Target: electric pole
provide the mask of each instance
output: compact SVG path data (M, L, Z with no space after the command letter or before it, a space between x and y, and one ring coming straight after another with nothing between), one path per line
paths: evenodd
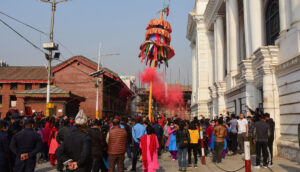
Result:
M102 83L103 81L102 86L101 94L103 95L103 83L104 83L103 78L103 77L101 78L97 77L96 86L96 119L99 119L99 91L100 93L99 89L99 85L101 81ZM118 53L114 53L102 55L101 52L101 46L102 48L101 42L99 45L98 60L97 59L98 63L97 68L97 72L99 72L101 68L102 71L102 64L101 62L102 56L108 56L121 55ZM103 97L102 95L102 100L103 98Z
M58 59L60 54L61 53L56 52L53 58L53 51L59 50L58 49L58 44L55 44L53 41L53 37L54 19L56 9L56 5L60 3L70 1L68 0L62 0L58 1L54 0L50 1L51 0L41 0L39 1L51 4L52 8L51 20L50 33L50 41L49 43L45 43L43 44L43 48L49 51L49 54L45 54L46 58L48 61L48 72L47 85L47 89L46 108L46 116L47 118L50 114L50 113L49 109L54 107L53 106L50 102L50 86L51 82L52 70L51 63L53 59Z

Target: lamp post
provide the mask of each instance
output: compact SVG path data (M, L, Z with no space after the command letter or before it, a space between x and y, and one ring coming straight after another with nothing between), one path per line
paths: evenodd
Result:
M48 61L48 68L47 84L47 88L46 107L46 117L50 116L50 113L49 108L53 107L52 106L50 103L50 86L51 82L52 70L51 63L53 59L58 59L60 54L61 53L56 52L53 58L53 51L59 50L58 49L58 44L55 44L53 41L53 36L54 22L54 18L56 9L56 5L60 3L70 1L68 0L63 0L59 1L53 0L52 1L48 0L41 0L39 1L51 4L52 8L51 22L50 31L50 42L46 43L43 44L43 48L49 51L49 54L45 54L46 58Z

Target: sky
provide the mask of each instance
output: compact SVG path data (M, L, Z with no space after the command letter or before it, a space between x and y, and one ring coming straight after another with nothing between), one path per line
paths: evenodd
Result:
M140 44L144 41L145 29L150 20L154 18L159 18L159 10L163 8L163 4L169 2L169 0L73 0L68 2L58 4L55 15L54 34L54 39L62 43L64 47L60 46L59 50L62 54L60 59L64 60L76 55L82 55L93 60L97 60L99 46L100 42L102 46L101 54L116 53L121 53L117 56L107 56L102 58L102 65L121 75L128 75L137 76L145 69L145 64L140 63L140 59L138 57ZM171 45L174 49L176 54L169 62L169 68L166 69L166 75L168 83L172 83L191 84L191 56L190 43L186 38L186 33L188 14L193 10L194 0L170 0L170 14L167 19L171 24L173 31L171 35L172 39ZM4 60L11 66L45 66L47 62L44 55L0 22L0 60ZM41 2L37 0L0 0L0 11L20 20L49 34L50 30L51 8L50 4ZM0 18L39 47L42 47L42 43L49 42L49 38L39 33L0 14ZM165 67L161 66L160 72L165 71ZM54 65L61 62L55 61Z

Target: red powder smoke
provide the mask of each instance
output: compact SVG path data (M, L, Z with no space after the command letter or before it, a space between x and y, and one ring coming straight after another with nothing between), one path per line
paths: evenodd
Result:
M175 85L171 87L166 88L166 86L162 79L160 77L153 68L146 68L144 72L140 76L142 83L142 84L146 84L150 85L151 80L152 81L153 87L153 97L157 102L158 103L164 106L169 112L173 112L174 113L178 112L180 108L182 108L184 104L184 100L182 90L181 90L179 85ZM185 117L181 116L185 114L176 114L178 115L182 118L184 118Z

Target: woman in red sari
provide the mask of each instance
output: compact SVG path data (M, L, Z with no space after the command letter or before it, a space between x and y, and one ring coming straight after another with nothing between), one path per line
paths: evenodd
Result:
M140 147L142 151L142 155L143 167L144 172L157 172L155 171L159 169L158 159L158 155L157 150L159 147L159 143L157 138L155 134L153 134L153 130L152 126L147 126L146 131L147 131L147 135L142 136L140 140Z

